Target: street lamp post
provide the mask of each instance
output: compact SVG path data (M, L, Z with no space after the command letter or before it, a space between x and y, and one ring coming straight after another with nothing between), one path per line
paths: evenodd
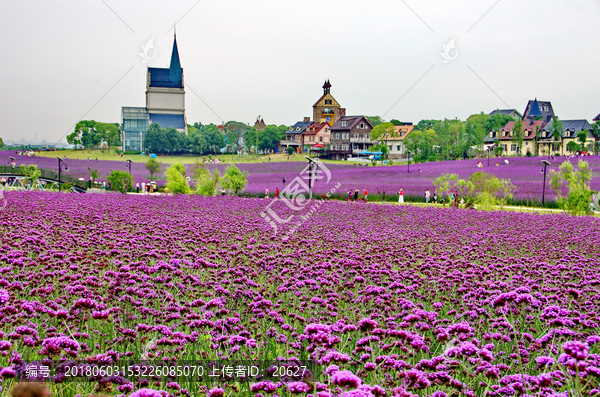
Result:
M491 146L488 146L487 151L487 160L488 164L487 164L489 168L489 157Z
M61 173L63 165L66 172L68 169L68 167L65 161L61 158L57 156L56 157L58 160L58 178L59 192L60 190L60 186L62 182L61 179Z
M542 161L544 165L543 173L544 175L543 189L542 200L542 207L544 207L545 195L545 189L546 171L547 165L551 165L549 164L551 163L546 160L542 160Z
M411 152L409 151L407 151L407 173L411 172L410 171L410 156Z
M316 171L315 166L318 170L318 165L315 160L307 156L303 156L309 161L308 169L309 175L308 181L309 191L309 197L312 197L313 177L313 171Z
M131 167L132 161L131 159L127 159L126 162L128 163L128 167L130 175L132 175L131 171Z

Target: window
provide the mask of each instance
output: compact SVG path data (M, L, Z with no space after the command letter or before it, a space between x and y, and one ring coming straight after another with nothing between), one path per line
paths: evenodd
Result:
M347 127L347 121L342 121L341 124L342 127Z
M366 128L364 127L364 123L361 123L360 126L361 130L362 129Z
M323 142L323 137L319 137L319 142Z
M511 147L511 151L517 151L517 146L516 144L512 144Z
M355 132L353 135L354 138L357 138L358 136L357 132L356 134Z
M339 145L336 145L335 147L336 149L335 148L336 151L339 150Z
M340 139L340 134L338 133L336 133L336 137L335 135L336 139Z
M397 145L396 148L397 151L401 151L401 145Z
M325 102L326 105L331 105L332 103L333 102L329 99L326 99Z
M525 146L528 146L529 144L529 142L525 142Z
M328 114L332 114L333 112L334 111L330 108L324 108L323 113Z

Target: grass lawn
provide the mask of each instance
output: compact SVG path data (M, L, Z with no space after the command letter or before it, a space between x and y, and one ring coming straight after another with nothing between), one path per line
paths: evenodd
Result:
M290 156L286 154L260 155L256 159L254 155L246 156L242 158L236 155L215 155L211 155L213 159L218 158L220 162L242 164L269 162L280 162L291 161L296 161L307 162L303 154L294 154ZM66 156L71 159L86 159L89 157L100 160L121 160L120 154L117 154L114 150L106 151L90 149L82 149L78 150L64 150L53 152L44 152L36 153L36 156L45 157ZM199 155L187 155L165 156L157 155L157 158L160 162L169 164L178 162L182 164L193 164L198 159L209 159L208 155L201 156ZM123 159L130 159L134 162L139 162L144 163L150 158L146 155L125 155ZM339 160L322 159L323 163L355 164L355 162L351 162ZM394 160L394 165L400 165L400 161Z
M564 213L564 211L560 209L539 208L535 207L515 206L511 206L505 205L502 210L500 206L495 206L493 207L496 212L501 210L515 212L522 212L542 214L557 214ZM398 202L392 201L383 202L379 201L370 201L369 203L384 205L395 205L399 206L401 205L406 206L406 205L422 207L429 207L444 208L444 205L440 204L430 203L428 204L415 202L411 202L400 204ZM600 217L600 211L595 211L593 216ZM445 207L449 207L447 204Z

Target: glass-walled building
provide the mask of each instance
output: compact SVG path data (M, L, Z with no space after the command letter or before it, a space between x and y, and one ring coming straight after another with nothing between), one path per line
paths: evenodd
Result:
M142 151L142 144L145 133L147 130L149 125L149 121L147 109L142 107L122 107L123 133L123 147L125 151Z
M185 110L185 99L184 76L179 57L176 39L174 37L170 68L162 68L148 67L146 78L146 107L122 107L123 133L122 145L124 151L143 151L145 134L151 122L159 124L161 128L173 128L182 133L187 133L187 122Z

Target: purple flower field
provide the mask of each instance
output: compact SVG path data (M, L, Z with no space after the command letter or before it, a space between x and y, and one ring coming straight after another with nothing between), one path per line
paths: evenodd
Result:
M350 189L368 190L369 194L377 194L378 190L385 191L388 195L395 194L401 187L407 195L417 195L422 196L427 188L434 192L433 180L445 173L457 173L460 178L467 179L476 171L490 172L500 178L508 178L517 188L514 198L531 199L541 199L543 183L542 162L546 157L530 158L508 158L508 164L502 159L490 158L490 167L487 167L487 160L448 161L418 164L410 164L410 174L406 165L400 166L358 167L351 164L329 163L325 165L332 171L332 183L341 182L341 193ZM237 164L240 169L248 172L248 185L244 191L254 193L263 193L268 186L272 194L276 188L283 189L282 178L286 177L286 183L290 183L306 166L306 162L265 162L267 163ZM69 170L66 174L79 178L89 179L88 167L100 170L100 180L105 180L113 169L127 170L126 161L104 161L68 159ZM36 164L39 168L56 169L58 160L52 158L17 156L18 164ZM593 175L591 187L594 191L600 191L600 156L591 156L583 158L590 163ZM143 163L132 163L132 171L135 182L148 182L150 179ZM317 193L326 193L332 186L318 182L313 190ZM553 159L547 171L557 170L565 157ZM8 163L8 157L15 152L0 152L0 162ZM548 183L546 187L546 198L551 200L556 196ZM217 168L223 172L227 164L207 165L208 168ZM484 168L477 168L477 161L483 161ZM576 166L578 159L571 159L572 163ZM164 178L164 171L157 178ZM185 167L191 171L192 164ZM163 171L169 166L164 163Z
M285 226L277 235L261 217L268 201L254 198L75 194L40 192L5 192L7 206L0 213L0 367L2 395L9 391L26 362L63 362L76 358L91 366L146 358L174 364L204 360L261 360L314 361L318 368L302 377L240 381L207 379L190 383L177 374L133 380L124 373L94 376L91 382L54 383L52 395L73 397L92 393L123 396L310 396L314 397L471 396L600 396L600 223L598 218L504 212L479 212L450 209L348 204L337 201L325 202L287 238ZM271 208L285 218L296 214L279 200Z

